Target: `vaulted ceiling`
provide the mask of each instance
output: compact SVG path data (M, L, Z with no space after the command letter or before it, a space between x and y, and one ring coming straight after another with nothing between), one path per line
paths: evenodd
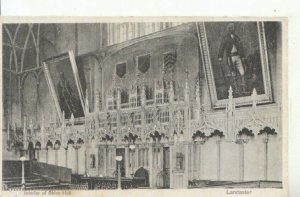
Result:
M3 24L3 69L9 70L18 73L20 73L26 70L32 69L40 66L42 59L46 58L45 50L42 49L50 48L55 51L54 43L55 31L55 25L48 25L46 29L44 24Z

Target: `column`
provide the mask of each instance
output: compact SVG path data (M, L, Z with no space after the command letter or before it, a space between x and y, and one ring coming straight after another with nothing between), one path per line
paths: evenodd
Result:
M173 146L171 146L169 147L170 151L169 156L170 170L170 188L174 188L173 179Z
M37 157L36 159L38 159L36 160L40 162L39 154L40 150L38 149L35 150Z
M137 38L140 37L140 26L139 28L140 24L139 23L135 23L134 28L135 36L133 37Z
M125 158L124 164L125 162L125 176L128 177L129 177L130 174L129 169L129 155L128 146L126 146L125 149L125 156L124 160Z
M85 155L85 162L84 160L85 165L84 174L87 175L88 173L88 158L89 160L88 153L88 149L91 147L87 146L84 153ZM96 161L96 171L99 176L98 170L99 156L99 149L97 149L97 154L95 155L97 159L96 159L95 163Z
M148 157L148 153L149 149L145 148L144 151L144 164L145 168L149 168L149 167L148 160L149 162Z
M136 145L135 154L135 163L134 161L135 164L133 173L133 175L138 168L139 166L139 147L140 146Z
M86 172L86 146L87 145L83 144L82 145L78 150L78 174L85 174ZM96 161L97 155L95 155L95 169L96 167Z
M104 158L103 154L104 154L103 150L101 146L98 146L98 164L97 162L98 169L97 167L98 176L103 175L102 171L100 170L103 170L104 164L103 162ZM87 155L87 159L89 158ZM89 154L89 152L86 153ZM88 168L88 163L87 166ZM102 161L101 159L102 157Z
M46 148L46 163L48 164L49 159L48 158L49 153L48 152L48 148Z
M196 143L195 146L195 155L196 167L195 165L196 174L195 172L196 177L194 178L199 179L200 179L200 172L199 174L200 170L199 171L200 167L200 158L199 147L200 145Z
M111 34L110 24L107 24L107 45L109 46L111 43L111 36L110 38Z
M144 148L140 147L139 149L138 156L138 168L143 167L144 167Z
M149 182L150 188L153 188L154 187L153 180L153 149L150 145L149 148L149 152L148 156L149 160Z
M142 164L144 168L147 168L146 160L147 158L147 152L146 148L143 148L143 153L142 151L143 155L142 153L143 159L142 157L143 161Z
M103 160L104 167L104 173L103 173L105 177L107 174L107 148L105 145L104 150L104 157L103 155L104 161Z
M65 165L68 169L68 148L65 148Z
M265 155L264 168L264 179L267 180L268 180L268 139L264 139L263 142L265 146L265 151L264 149L265 154L263 155Z
M189 146L187 143L185 146L185 168L184 183L184 187L187 188L188 188L188 183L189 167L188 165L189 161L188 163L189 155Z
M164 169L163 168L164 158L164 151L163 147L164 146L160 147L160 156L159 154L160 160L160 170Z
M162 159L161 155L162 155L161 147L160 147L158 148L157 149L157 168L160 169L161 169Z
M192 181L194 178L194 162L192 158L194 158L194 147L192 143L190 146L190 154L191 152L190 156L190 160L191 164L190 162L191 168L191 176L190 177Z
M220 180L221 176L220 178L221 165L221 161L220 163L221 157L221 150L220 145L221 141L219 140L217 140L217 180Z
M58 165L58 149L54 149L55 153L55 165Z
M18 105L19 103L18 107L19 117L20 123L22 123L23 113L23 103L22 90L21 75L19 75L18 78Z
M198 176L199 174L198 178L199 176L199 180L201 180L201 176L202 172L201 174L202 168L202 160L201 155L202 157L201 148L201 144L198 144L198 151L199 163Z
M117 168L117 166L116 163L117 165L116 158L116 146L113 146L112 149L112 156L111 161L113 162L112 165L114 169L114 172Z
M36 87L37 91L37 96L36 111L36 121L39 121L40 110L39 109L40 104L39 89L39 81L37 78L37 89ZM31 132L33 132L32 130Z
M113 28L114 34L114 43L119 43L120 41L120 24L118 23L119 24L115 23L114 24L114 30Z
M190 131L189 126L189 117L190 119L189 114L189 107L185 107L184 112L184 126L185 130L184 135L184 139L188 139L189 137L189 132L187 131Z
M75 174L78 174L79 170L79 164L78 166L79 161L78 163L79 154L79 150L77 146L75 149Z
M243 181L244 179L244 143L240 143L239 146L239 159L240 157L239 164L239 181Z
M130 148L129 151L129 174L131 178L133 166L133 152Z

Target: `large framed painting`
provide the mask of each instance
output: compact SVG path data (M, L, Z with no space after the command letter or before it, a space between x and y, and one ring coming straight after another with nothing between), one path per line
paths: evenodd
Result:
M204 66L205 74L208 83L211 101L214 108L220 108L225 107L228 100L230 86L232 88L234 101L237 106L246 105L251 104L252 100L251 96L254 89L257 91L256 102L259 103L263 103L272 102L272 94L267 50L264 26L264 22L203 22L197 23L197 27L200 45L201 58Z
M84 97L80 81L80 79L75 59L74 53L70 50L69 52L53 58L51 58L43 62L43 68L51 95L54 101L55 106L58 114L59 119L62 121L62 118L69 119L73 115L75 118L84 116Z

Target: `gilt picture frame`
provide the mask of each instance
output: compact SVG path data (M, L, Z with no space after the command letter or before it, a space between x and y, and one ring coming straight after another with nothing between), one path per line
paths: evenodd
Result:
M81 85L75 58L73 51L68 52L55 57L48 59L43 62L43 70L45 74L50 93L53 99L58 116L61 123L63 118L68 119L72 116L75 118L82 117L85 115L85 111L84 96Z
M253 101L253 92L255 95L255 99L258 104L273 102L269 64L264 22L252 22L245 21L241 22L197 22L197 32L199 40L200 52L205 77L207 80L210 97L213 108L225 108L228 100L230 86L233 91L233 97L236 106L250 105ZM228 32L228 26L233 26L233 33L241 44L243 42L243 52L238 53L239 48L234 50L237 53L230 53L226 58L226 52L224 48L224 42L228 42L226 36L230 34L226 32L226 27ZM235 55L239 55L239 61L235 60L236 57L229 56L232 54ZM240 78L244 77L243 82L245 87L241 87L242 81ZM243 66L243 70L239 69L239 63ZM214 40L211 38L219 38ZM230 66L230 61L232 65Z

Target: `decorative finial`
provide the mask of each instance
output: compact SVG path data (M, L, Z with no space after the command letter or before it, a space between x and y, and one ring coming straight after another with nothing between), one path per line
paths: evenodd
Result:
M74 116L72 112L70 119L72 125L74 125Z

